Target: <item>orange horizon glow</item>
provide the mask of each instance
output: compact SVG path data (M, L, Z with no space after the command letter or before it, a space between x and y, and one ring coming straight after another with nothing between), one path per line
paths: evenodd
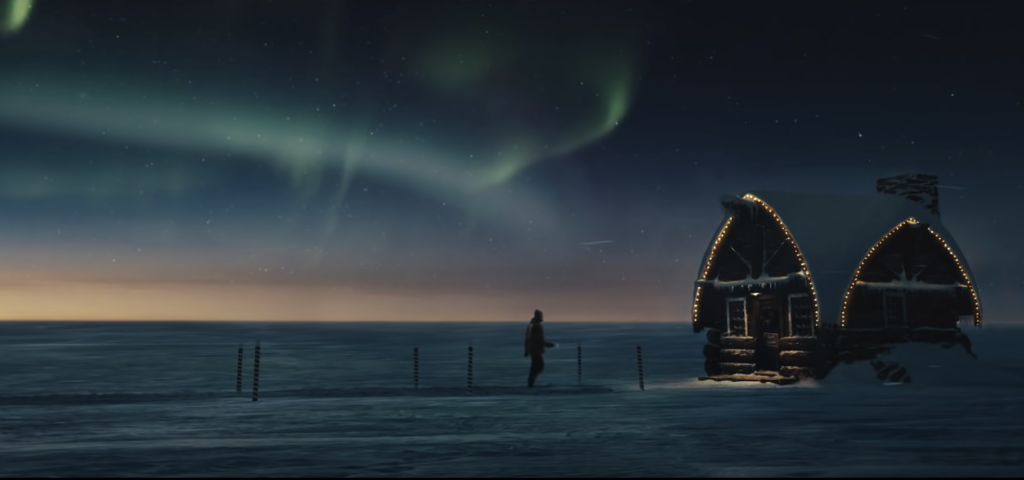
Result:
M524 322L531 317L534 309L542 309L548 322L689 323L689 305L683 303L683 295L663 291L625 292L619 295L552 292L541 294L510 293L497 295L434 293L387 293L328 287L304 287L273 285L181 282L131 284L66 281L46 281L3 285L0 289L0 322L33 321L125 321L293 322ZM1009 316L988 314L986 324L1011 325L1020 323ZM1024 306L1010 291L1003 291L1000 299L1020 308Z
M627 295L609 302L608 295L570 295L555 293L528 296L514 293L488 296L477 295L378 293L326 287L304 287L250 284L157 283L141 284L48 281L21 284L0 289L0 321L228 321L401 322L430 321L480 322L525 321L531 317L534 309L543 309L548 320L558 322L668 322L684 320L686 307L673 308L673 298L657 294L643 295Z

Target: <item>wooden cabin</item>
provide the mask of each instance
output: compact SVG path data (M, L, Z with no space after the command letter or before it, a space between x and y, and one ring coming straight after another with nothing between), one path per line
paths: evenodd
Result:
M929 174L909 173L879 179L874 195L840 195L752 191L740 196L722 196L724 218L701 262L693 296L692 323L695 332L707 331L705 371L710 379L757 380L787 383L800 378L823 378L840 361L870 360L887 345L911 340L963 345L969 351L969 342L959 327L967 323L980 327L983 313L974 280L964 256L950 233L942 225L938 207L938 178Z

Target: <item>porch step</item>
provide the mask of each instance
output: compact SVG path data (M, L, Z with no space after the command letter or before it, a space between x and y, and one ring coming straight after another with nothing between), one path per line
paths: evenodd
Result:
M757 371L752 374L738 374L716 375L701 377L697 378L702 381L706 380L744 382L754 381L762 383L772 383L782 385L792 384L797 382L799 378L781 375L777 372L771 371Z

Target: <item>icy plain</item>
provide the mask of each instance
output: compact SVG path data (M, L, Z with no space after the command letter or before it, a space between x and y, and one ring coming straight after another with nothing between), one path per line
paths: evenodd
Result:
M1024 327L966 328L979 360L970 359L962 350L920 345L898 346L888 358L909 367L912 384L882 385L867 362L840 366L825 380L782 387L770 384L702 382L704 334L693 334L688 324L564 324L552 319L544 324L558 348L550 350L538 388L525 388L529 360L522 357L523 323L134 323L0 322L0 476L182 476L528 477L655 476L863 476L1022 477L1024 472L1024 360L1019 353ZM253 346L261 340L259 402L252 402ZM235 393L238 342L244 342L243 393ZM473 393L467 389L467 346L474 347ZM636 345L642 345L645 391L638 389ZM419 348L419 389L413 388L412 348ZM582 345L582 383L577 380L577 344Z

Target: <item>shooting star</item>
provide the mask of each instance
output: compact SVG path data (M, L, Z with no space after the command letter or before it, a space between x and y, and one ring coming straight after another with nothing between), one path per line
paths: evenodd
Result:
M924 34L926 35L922 35L926 38L932 39L938 41L940 40L940 37L934 35Z
M613 240L602 240L598 241L583 242L579 243L580 248L586 251L592 251L591 246L601 245L604 244L613 243Z
M951 189L958 190L965 190L968 188L964 187L953 186L943 185L939 185L936 187L941 188Z

